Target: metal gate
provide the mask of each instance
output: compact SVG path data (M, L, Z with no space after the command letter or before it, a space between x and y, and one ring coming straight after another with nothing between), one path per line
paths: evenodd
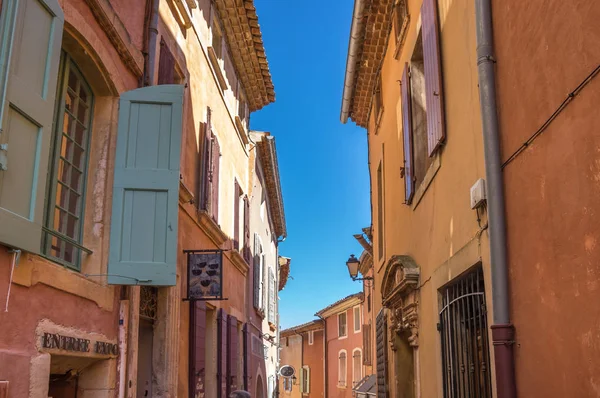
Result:
M444 398L491 398L492 394L489 355L488 330L487 325L484 281L482 269L479 267L442 291L442 306L438 328L441 334L442 352Z

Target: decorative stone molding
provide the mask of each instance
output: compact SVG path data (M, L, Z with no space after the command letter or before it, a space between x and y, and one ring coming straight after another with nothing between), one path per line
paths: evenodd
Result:
M397 255L391 257L387 265L382 284L383 305L390 309L390 344L395 351L394 338L397 333L408 332L409 336L408 341L411 347L418 347L418 288L420 273L420 269L410 256L402 255Z

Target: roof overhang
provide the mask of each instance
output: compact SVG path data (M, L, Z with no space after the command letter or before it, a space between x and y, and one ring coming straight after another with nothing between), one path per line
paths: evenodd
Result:
M274 229L277 237L286 237L287 233L284 210L278 165L277 155L275 143L275 138L267 133L259 133L260 135L256 143L258 150L258 156L264 175L270 214L274 225Z
M234 65L243 86L250 111L255 111L275 101L275 92L266 56L260 28L253 0L215 0L216 7L224 29L224 34L228 43Z
M362 303L364 296L363 292L360 292L346 297L338 301L318 312L315 315L321 318L326 318L353 307Z
M279 267L280 265L279 274L279 282L278 291L282 291L287 283L289 277L291 260L290 258L279 256Z
M373 94L382 62L387 48L392 18L392 11L395 0L355 0L345 74L341 113L340 118L342 123L346 123L348 118L352 119L358 126L367 127Z
M310 322L295 326L281 331L280 337L285 337L310 331L318 330L322 330L324 327L322 320L318 319L319 320L314 320Z

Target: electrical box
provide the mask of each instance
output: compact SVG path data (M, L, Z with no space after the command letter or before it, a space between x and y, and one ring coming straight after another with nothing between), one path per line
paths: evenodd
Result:
M479 207L485 204L486 200L486 194L485 179L480 179L470 188L470 200L471 208L474 209Z

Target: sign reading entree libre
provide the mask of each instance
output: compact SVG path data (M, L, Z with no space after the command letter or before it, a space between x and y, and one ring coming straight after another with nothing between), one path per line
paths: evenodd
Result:
M119 349L118 344L114 344L106 342L98 341L93 342L89 339L77 338L49 333L44 333L42 337L42 347L49 349L59 349L74 352L80 352L84 353L91 352L101 355L117 356L119 353Z

